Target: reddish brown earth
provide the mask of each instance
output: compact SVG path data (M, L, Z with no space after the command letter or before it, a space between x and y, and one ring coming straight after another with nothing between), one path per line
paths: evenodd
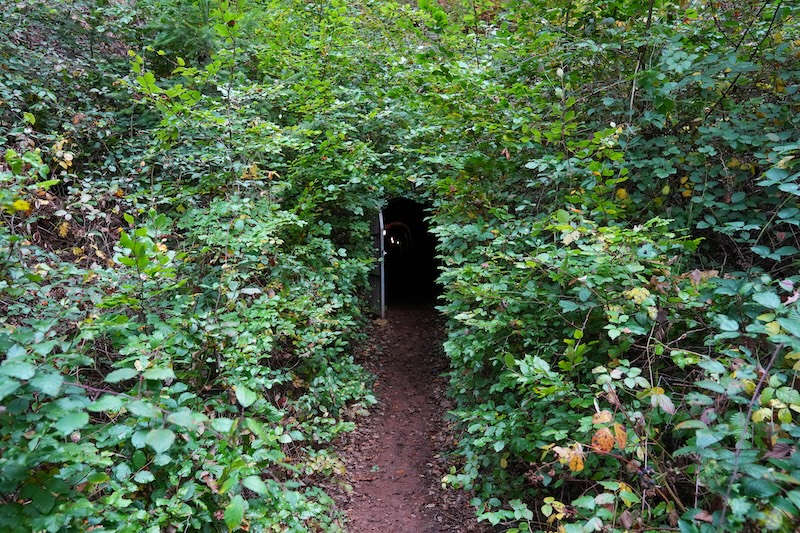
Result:
M445 394L446 381L442 374L448 368L441 350L442 330L438 314L431 308L391 309L385 320L376 320L371 332L371 341L361 355L362 363L377 376L375 391L379 403L369 416L358 421L358 428L339 443L338 452L346 467L344 490L338 491L337 500L347 518L347 528L351 533L386 532L405 532L424 533L480 530L465 492L442 488L441 480L452 463L446 452L453 447L453 430L444 417L451 406Z

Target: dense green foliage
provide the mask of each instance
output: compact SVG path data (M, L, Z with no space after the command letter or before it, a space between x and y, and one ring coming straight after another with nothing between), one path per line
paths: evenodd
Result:
M358 169L370 164L370 150L339 135L336 113L305 98L315 90L299 84L283 89L261 73L275 68L278 80L290 80L308 61L292 65L275 44L258 39L275 17L269 6L248 12L247 29L242 14L220 6L139 2L135 12L128 6L68 3L52 9L36 2L22 2L8 15L3 25L2 136L7 148L0 178L3 182L1 347L6 358L0 366L0 530L99 531L223 530L249 526L250 531L338 529L329 498L312 480L341 467L324 445L350 426L351 411L372 402L366 374L353 363L349 350L362 316L360 296L372 260L365 211L377 208L381 188L366 185ZM181 24L204 18L206 26L196 40L187 41ZM277 29L317 20L301 10ZM173 70L169 62L185 63L191 58L199 65Z
M432 224L439 241L452 389L462 433L448 484L472 490L478 515L507 529L584 531L656 528L791 531L800 520L800 303L800 166L800 10L791 2L576 0L398 4L388 1L363 2L271 0L244 2L153 0L123 3L22 0L10 7L0 25L0 137L5 155L0 168L0 350L0 525L5 530L335 530L341 526L317 480L340 467L325 445L351 426L349 413L373 401L365 373L351 361L372 257L368 227L373 213L391 194L424 197L432 203Z
M516 523L520 530L563 527L568 531L678 526L684 531L753 528L791 531L800 519L800 458L798 454L800 311L798 304L798 167L800 56L797 8L781 3L726 4L610 2L514 3L477 26L473 62L465 42L462 62L452 64L434 84L440 97L425 101L428 132L417 141L431 167L424 179L437 205L434 220L446 269L443 275L451 333L445 347L453 362L452 384L465 434L458 449L465 462L447 478L456 486L474 489L480 514L492 522Z

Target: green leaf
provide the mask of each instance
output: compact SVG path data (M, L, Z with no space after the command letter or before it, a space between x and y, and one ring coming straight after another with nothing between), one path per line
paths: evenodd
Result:
M27 380L34 376L35 372L35 368L32 364L22 361L14 359L14 360L5 360L1 366L0 364L0 375L3 375L20 379Z
M79 411L75 411L66 414L59 419L55 424L55 428L63 435L69 434L87 425L89 421L89 417L87 413Z
M108 411L116 411L120 409L123 403L119 396L110 394L106 394L88 405L86 409L93 412Z
M112 468L115 478L119 481L123 481L127 480L130 476L132 472L130 466L126 463L119 463Z
M196 422L192 412L187 408L185 408L171 414L167 417L167 421L171 423L182 427L189 428L193 428L197 426L197 422Z
M738 322L724 315L719 315L718 317L720 328L724 331L738 331L739 327Z
M800 337L800 319L788 318L778 318L778 321L782 328L794 336Z
M144 430L140 430L135 432L131 436L131 443L136 449L140 449L146 447L146 440L147 434Z
M709 446L721 440L722 440L723 436L713 432L707 429L701 429L696 431L696 446L699 448L704 448Z
M245 478L242 482L243 486L260 495L266 494L268 490L268 487L260 477L256 475L252 475Z
M697 363L702 368L713 374L723 374L726 370L725 366L718 362L712 359L704 359Z
M781 387L776 391L776 395L777 399L787 404L800 405L800 392L793 388L789 387Z
M143 483L141 484L148 483L154 481L155 477L150 471L146 470L141 470L135 474L133 479L138 483Z
M175 375L172 369L164 367L166 368L152 368L145 371L143 375L145 379L154 380L159 380L174 379Z
M243 520L247 503L241 495L235 495L225 509L224 514L224 520L230 532L237 529Z
M629 507L632 505L641 501L637 494L628 490L620 491L619 496L620 498L627 507Z
M237 385L235 389L235 394L238 401L242 407L246 408L253 404L258 398L257 394L253 391L246 387L242 385Z
M560 300L559 302L559 306L561 307L564 312L568 312L573 311L580 308L579 307L579 306L573 302L568 300Z
M125 407L134 415L153 419L161 416L161 411L154 405L152 403L141 400L130 401Z
M157 453L164 453L171 447L175 440L175 433L168 429L156 429L149 432L145 440L146 444L152 448Z
M591 495L586 495L576 499L572 501L573 506L586 508L587 509L592 510L596 507L596 503L594 499Z
M758 293L753 296L753 300L767 308L775 309L781 305L781 301L777 294L770 292L761 292L763 293Z
M780 487L778 484L766 479L756 479L748 477L744 477L742 480L745 494L761 499L771 497L780 491Z
M219 417L211 420L211 425L212 429L221 433L225 433L229 432L232 426L234 421L232 419L224 417Z
M132 368L123 368L114 371L110 373L105 377L105 381L109 383L119 383L117 382L128 380L134 377L138 374L138 371Z
M800 509L800 490L792 490L786 494L787 498L799 509Z
M31 380L31 385L34 389L52 397L57 396L63 383L63 378L60 374L54 373L38 374L34 379Z
M7 396L11 394L17 390L21 385L18 381L12 379L4 376L0 376L0 400L2 400Z

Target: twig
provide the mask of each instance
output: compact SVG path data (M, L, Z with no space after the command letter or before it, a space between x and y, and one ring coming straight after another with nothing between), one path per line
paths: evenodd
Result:
M748 58L748 62L752 60L758 52L761 46L770 34L774 26L783 3L783 0L780 0L774 11L772 19L768 28L764 35ZM708 118L710 115L735 87L743 72L738 72L730 84L704 115L704 120ZM749 28L742 37L734 50L734 54L741 45L745 37L751 29ZM768 0L758 12L759 15L764 8L769 2ZM754 24L757 18L757 17L753 21Z
M642 45L639 49L635 70L633 76L629 105L628 121L631 122L633 113L634 100L636 89L636 83L637 75L643 62L646 49L646 45ZM650 0L648 11L648 15L645 28L645 33L648 33L651 26L654 4L654 0Z

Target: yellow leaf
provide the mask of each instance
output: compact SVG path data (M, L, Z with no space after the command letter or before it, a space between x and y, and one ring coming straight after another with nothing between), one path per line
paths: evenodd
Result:
M68 222L64 221L58 227L58 233L60 237L64 238L67 236L68 232L70 226Z
M73 255L74 255L77 257L84 255L84 252L82 248L80 247L73 247L71 251L72 251Z
M752 413L752 418L753 422L761 422L768 418L772 417L772 408L761 408Z
M571 455L573 456L569 460L568 465L569 469L573 472L581 472L584 468L584 460L582 454L576 454Z
M572 472L577 472L582 471L584 467L584 462L583 449L581 443L575 443L570 450L570 454L568 462L568 466Z
M764 326L766 331L771 335L776 335L780 333L781 329L780 325L777 321L773 321L768 323Z
M623 293L626 297L634 301L638 305L642 304L646 300L651 296L651 294L648 289L641 287L636 287Z
M30 203L25 200L21 199L17 199L12 203L12 207L13 211L29 211L31 208Z

